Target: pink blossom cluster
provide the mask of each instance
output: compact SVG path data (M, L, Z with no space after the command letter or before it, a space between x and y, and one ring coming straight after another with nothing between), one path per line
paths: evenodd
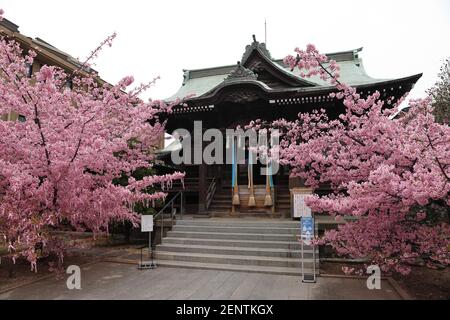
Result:
M327 60L326 56L320 55L313 45L309 45L306 51L296 49L297 57L289 56L284 61L292 67L306 70L305 76L319 75L336 86L337 91L330 94L332 98L342 100L346 110L336 119L329 119L324 110L300 114L296 121L276 120L269 127L279 129L282 135L280 145L280 163L290 167L292 176L300 177L309 186L316 188L326 185L331 186L332 193L325 196L314 195L308 198L307 203L315 212L335 215L337 220L347 216L357 217L356 221L343 224L336 230L328 231L318 243L331 245L339 255L354 258L362 258L379 265L385 272L396 271L406 275L410 270L410 265L421 258L430 266L438 264L446 265L450 264L450 229L448 223L448 208L450 204L450 128L434 120L429 98L410 101L409 111L404 117L392 118L396 105L392 105L392 99L382 100L378 91L364 98L354 88L339 82L336 64ZM261 129L264 125L253 123L253 127Z
M327 56L319 53L319 52L313 44L308 44L306 50L302 50L298 48L295 49L296 57L289 55L284 58L284 63L288 65L293 70L296 68L300 69L301 73L300 72L301 77L306 77L319 76L319 78L325 81L329 81L333 84L339 83L338 79L340 76L340 67L335 60L329 60Z
M95 77L78 74L68 74L55 66L44 66L29 79L25 65L33 63L35 52L24 53L17 43L0 38L0 65L3 73L0 79L0 114L6 114L12 111L24 117L25 121L0 121L0 233L9 244L10 251L19 250L31 263L34 270L39 254L36 249L36 244L42 244L44 251L53 251L62 257L63 243L57 241L53 232L66 225L76 230L89 230L95 233L108 232L108 224L114 220L126 220L138 224L138 215L132 210L135 203L144 203L149 206L166 196L165 190L171 187L172 181L183 179L184 174L177 173L160 176L150 176L138 181L130 178L128 186L113 184L114 179L130 175L139 168L150 168L154 162L154 150L164 132L164 125L157 119L162 112L170 112L172 106L160 101L142 101L137 96L148 85L141 85L127 93L125 89L133 83L133 77L126 77L116 85L102 84ZM105 40L91 55L89 59L97 55L103 45L110 45L115 35ZM147 193L147 186L163 186L162 190L154 193ZM73 81L73 89L68 89L65 85L69 78Z

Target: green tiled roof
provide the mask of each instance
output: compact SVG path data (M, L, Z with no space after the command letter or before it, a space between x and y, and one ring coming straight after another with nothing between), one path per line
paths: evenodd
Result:
M192 94L197 98L210 91L221 84L230 73L237 65L229 65L210 68L190 70L185 70L183 84L176 93L166 100L170 101ZM340 80L345 83L354 86L370 84L386 81L390 79L376 79L368 76L363 66L362 60L358 55L362 48L359 49L327 54L330 59L336 60L340 67ZM314 88L325 86L329 86L329 84L318 77L313 77L304 79L300 77L300 70L296 69L291 72L289 68L283 64L283 60L278 60L270 59L275 66L282 72L290 75L295 78L306 80L312 84ZM261 81L254 80L256 83Z

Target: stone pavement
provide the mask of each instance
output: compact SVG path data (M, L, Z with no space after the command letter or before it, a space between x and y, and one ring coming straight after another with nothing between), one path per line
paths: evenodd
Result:
M101 262L81 267L81 290L69 290L66 286L67 274L60 281L52 277L0 294L0 299L162 299L239 299L271 299L276 300L299 299L401 299L401 297L388 281L382 280L381 290L367 290L365 279L319 277L316 284L304 284L295 276L223 271L160 267L153 270L138 270L136 265L107 262Z

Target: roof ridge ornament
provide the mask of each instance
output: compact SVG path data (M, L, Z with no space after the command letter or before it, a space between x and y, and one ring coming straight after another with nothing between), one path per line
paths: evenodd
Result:
M256 74L251 70L246 68L242 65L240 61L238 61L236 66L229 74L225 80L225 81L242 80L257 80L257 74Z
M266 47L266 43L261 43L256 40L256 36L254 34L252 35L253 41L251 44L246 46L245 51L242 57L241 62L243 65L249 57L253 50L257 50L269 59L272 59L270 53Z
M182 86L184 86L190 78L190 70L187 70L183 69L183 79Z

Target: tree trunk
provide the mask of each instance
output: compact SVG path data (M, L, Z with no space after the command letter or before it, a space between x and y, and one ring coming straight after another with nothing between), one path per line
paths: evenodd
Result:
M14 277L15 273L15 270L14 265L15 265L13 257L14 257L15 249L11 249L11 251L9 255L10 259L9 260L8 274L9 278L10 278ZM14 240L10 240L11 244L13 245L15 241L15 238Z
M127 221L124 223L124 227L125 239L126 243L130 243L131 233L132 228L132 224Z
M14 264L15 266L15 264L13 260L13 256L11 255L9 260L8 273L9 278L13 278L15 274Z

